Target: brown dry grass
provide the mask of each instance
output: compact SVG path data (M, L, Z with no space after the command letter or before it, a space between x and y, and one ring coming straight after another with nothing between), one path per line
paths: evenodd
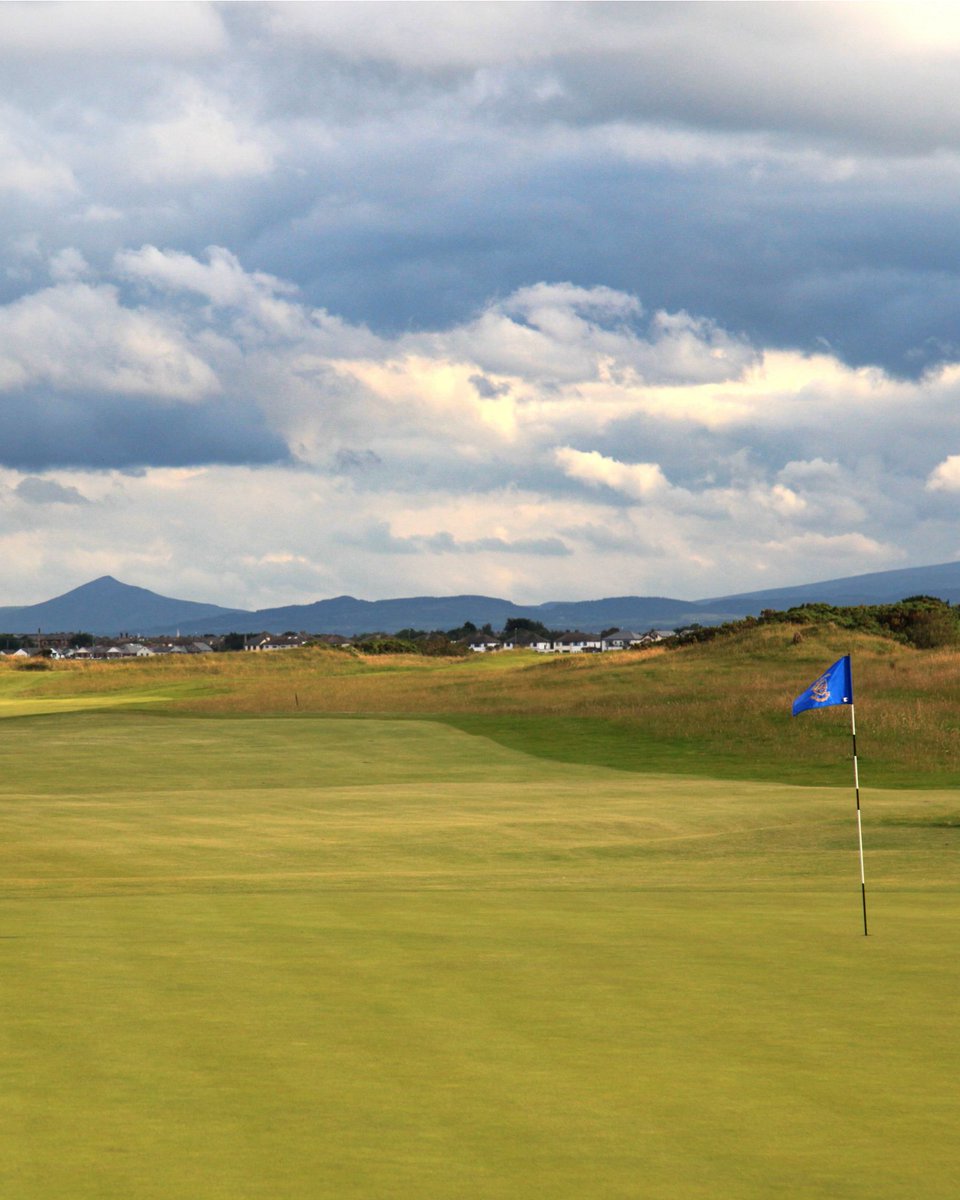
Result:
M598 722L621 729L690 763L700 754L706 766L724 762L738 773L770 775L781 760L827 765L842 757L850 723L847 710L835 709L790 719L790 701L841 653L853 654L861 755L885 778L901 777L915 783L960 780L960 650L920 651L873 637L824 627L807 629L800 644L793 643L794 628L769 626L686 649L548 658L522 652L457 659L362 655L319 648L268 654L228 654L137 660L114 663L55 663L49 672L25 672L6 661L0 674L0 696L25 698L122 695L164 711L211 715L423 715L458 721L468 716L521 725L534 719ZM543 752L577 757L564 743L573 727L557 728L556 744Z

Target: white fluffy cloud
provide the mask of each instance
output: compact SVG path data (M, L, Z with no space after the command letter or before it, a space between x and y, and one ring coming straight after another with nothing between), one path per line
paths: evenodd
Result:
M69 392L86 389L181 400L196 400L220 391L213 369L189 347L189 339L174 316L124 307L114 286L67 282L39 291L0 309L0 391L11 393L39 383Z
M261 272L246 273L235 255L223 247L213 246L208 249L206 263L184 252L161 250L154 246L146 245L136 251L123 250L115 256L115 265L122 275L142 280L168 291L187 291L203 296L216 305L236 307L258 303L263 297L271 297L280 292L293 292L295 288Z
M418 339L431 348L441 346L446 354L461 352L483 370L502 375L518 374L559 383L608 380L633 384L713 382L738 377L756 354L744 340L731 336L707 320L692 318L688 313L655 312L646 320L639 299L607 287L582 288L569 284L540 284L520 289L503 301L488 306L479 318L455 333Z
M660 466L654 463L622 463L594 451L584 452L567 447L560 447L555 452L555 456L562 470L572 478L581 480L592 485L603 485L638 500L667 491L669 485Z
M950 455L935 467L928 479L926 485L929 490L934 491L955 492L960 491L960 455Z
M829 355L765 354L707 321L665 312L645 314L638 298L612 289L540 283L503 298L463 325L431 333L374 334L305 304L290 284L263 272L247 272L234 254L213 246L201 257L145 246L115 255L112 280L80 280L92 268L69 247L52 257L52 270L62 281L0 308L0 401L41 385L64 394L100 389L206 409L228 394L299 462L294 468L217 465L215 421L209 466L149 467L136 478L102 468L19 473L10 463L5 493L9 552L21 549L21 529L42 505L50 539L80 572L129 538L148 511L152 531L131 556L116 551L110 571L160 589L173 561L209 562L191 573L199 595L249 606L349 590L374 595L411 591L500 590L527 601L627 591L713 595L782 579L897 564L904 551L890 531L908 528L919 543L940 536L943 514L916 521L917 497L960 486L958 463L923 460L917 415L941 436L956 402L959 367L911 383L847 367ZM914 468L906 457L894 484L874 464L878 426L887 441L900 430L919 438ZM235 435L233 422L223 421L219 436ZM685 343L680 368L675 331ZM648 443L649 456L625 449ZM34 551L26 560L41 579Z

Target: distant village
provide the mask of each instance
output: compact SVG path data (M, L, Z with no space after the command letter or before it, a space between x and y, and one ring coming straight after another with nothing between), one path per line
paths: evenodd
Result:
M139 637L126 632L113 639L79 632L38 633L26 635L0 634L0 656L21 660L34 658L107 661L168 655L199 655L223 652L277 652L315 645L375 654L411 652L432 655L479 653L486 654L525 648L541 654L599 653L651 646L673 636L672 631L652 630L643 633L618 629L605 630L601 634L578 631L553 632L536 622L519 619L508 621L504 630L496 634L489 625L479 629L470 622L450 631L401 630L394 633L365 633L351 637L303 632L230 633L222 636L186 637Z

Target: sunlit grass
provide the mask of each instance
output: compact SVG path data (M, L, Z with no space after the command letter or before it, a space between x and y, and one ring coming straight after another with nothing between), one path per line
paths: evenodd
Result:
M861 936L853 809L849 789L644 775L551 760L424 720L163 716L111 710L0 720L0 924L3 1086L0 1090L0 1194L19 1200L292 1200L602 1198L767 1200L771 1197L953 1200L958 1182L960 898L956 868L960 813L953 791L871 791L865 805L872 936Z

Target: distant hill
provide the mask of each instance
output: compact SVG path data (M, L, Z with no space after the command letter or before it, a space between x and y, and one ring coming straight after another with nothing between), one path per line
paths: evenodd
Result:
M393 632L406 628L430 630L455 628L469 620L479 627L488 623L499 630L509 618L526 618L539 621L551 628L580 628L590 632L612 627L648 629L653 626L670 628L698 620L708 622L713 614L701 612L701 606L675 599L632 597L590 601L521 606L504 599L477 595L444 597L418 597L373 601L344 596L307 605L282 607L195 621L184 626L184 632L211 633L301 630L352 635L367 632Z
M921 592L960 604L960 561L932 566L900 569L795 586L692 601L663 597L622 596L589 601L554 601L532 606L517 605L505 599L480 595L427 596L368 601L345 595L312 603L249 611L170 598L104 576L53 599L33 605L0 608L0 632L26 633L80 630L104 636L135 635L247 633L297 631L351 635L366 632L395 632L402 628L451 629L471 620L478 627L488 623L499 630L510 617L537 620L552 629L578 629L591 633L614 627L643 631L652 627L669 629L695 623L710 625L761 612L765 608L781 609L816 601L838 605L890 603Z
M709 599L700 602L704 607L729 611L741 616L756 614L765 608L784 609L810 602L824 602L839 606L892 603L912 595L926 594L954 603L960 603L960 561L931 566L906 568L840 578L822 582L746 593Z
M0 631L11 633L34 633L39 629L47 632L80 630L99 635L112 636L125 631L135 634L153 626L173 633L181 625L196 620L213 619L231 611L220 606L168 598L143 588L124 584L110 576L104 576L50 600L29 606L0 607Z

